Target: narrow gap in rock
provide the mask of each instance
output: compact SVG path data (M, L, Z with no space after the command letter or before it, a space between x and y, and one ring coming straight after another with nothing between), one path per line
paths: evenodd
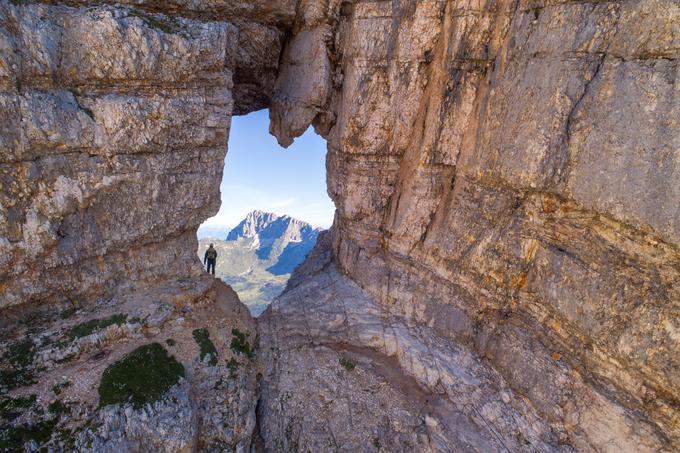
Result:
M207 272L210 257L215 255L208 248L213 244L216 255L215 276L232 286L254 316L259 315L284 288L293 270L314 246L319 232L329 227L333 221L334 207L326 192L325 167L326 141L310 129L285 151L268 132L269 120L268 110L261 110L244 116L233 118L221 189L221 208L215 216L207 220L198 230L198 254Z

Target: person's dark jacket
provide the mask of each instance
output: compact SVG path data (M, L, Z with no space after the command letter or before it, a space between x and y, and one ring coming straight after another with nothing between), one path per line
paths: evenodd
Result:
M209 261L216 261L217 257L217 251L213 248L208 248L205 253L204 258L204 264L205 264Z

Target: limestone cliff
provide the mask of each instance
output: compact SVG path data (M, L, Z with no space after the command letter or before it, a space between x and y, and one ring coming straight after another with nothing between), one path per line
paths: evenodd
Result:
M389 316L402 317L408 325L425 326L442 338L465 346L497 371L517 396L523 397L552 428L556 443L582 450L658 451L679 446L680 374L678 324L680 303L680 189L678 72L680 7L675 1L572 2L566 1L481 1L343 2L325 19L299 17L290 46L307 51L314 64L294 79L306 81L291 86L289 73L299 71L300 54L282 64L272 109L273 131L284 145L304 128L290 122L314 110L314 124L329 139L328 187L337 207L333 251L340 269L363 287ZM398 352L401 367L431 391L451 397L456 394L440 365L419 363L411 354ZM318 58L320 38L327 30L326 58Z
M0 19L0 308L52 305L68 300L90 301L199 276L194 233L199 223L217 211L222 167L231 116L270 105L271 131L286 146L311 123L328 139L328 189L338 209L327 250L315 254L260 324L261 392L258 445L268 450L577 451L675 451L680 444L680 210L679 100L680 5L674 0L565 1L551 0L236 1L224 0L24 2L1 0Z
M219 208L219 189L231 115L266 106L273 87L283 35L281 28L292 17L284 1L279 8L224 2L221 9L212 10L207 3L130 2L146 10L107 5L86 7L47 4L3 1L0 5L0 133L2 190L0 221L0 307L26 303L95 297L148 283L197 275L195 229ZM153 13L161 6L178 14L172 17Z

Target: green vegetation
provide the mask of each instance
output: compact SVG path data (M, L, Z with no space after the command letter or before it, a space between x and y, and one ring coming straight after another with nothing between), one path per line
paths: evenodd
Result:
M41 445L49 441L63 411L63 406L59 408L50 404L49 411L54 417L31 425L12 426L8 424L4 423L0 425L0 451L24 451L23 447L25 443L32 440ZM34 406L36 399L35 395L15 397L14 398L4 397L0 399L0 414L5 421L14 421L21 413L29 410Z
M110 317L102 319L95 319L81 323L68 331L66 335L69 339L71 341L90 335L95 332L106 328L112 325L121 325L127 321L127 315L121 314L116 314Z
M60 419L55 418L54 419L41 421L33 425L13 427L14 426L6 426L0 427L0 451L24 451L23 447L25 443L32 440L41 445L50 440L55 427Z
M166 344L171 347L174 347L176 345L176 341L173 339L170 338L166 339Z
M218 353L214 345L210 339L208 330L204 328L200 328L202 329L197 329L192 332L193 337L196 342L200 348L200 358L202 362L207 355L209 358L209 365L213 366L217 365L218 361Z
M48 412L53 415L60 416L64 413L70 413L70 408L61 401L57 400L49 404L48 408Z
M165 33L172 33L176 31L179 26L177 19L165 17L160 18L141 11L136 9L131 9L128 16L137 17L143 20L148 27L156 29L163 31Z
M19 416L24 410L30 408L36 401L36 395L29 395L27 396L19 396L15 398L4 396L0 398L0 417L6 420L13 420Z
M36 351L35 345L32 340L28 339L11 344L2 361L9 364L12 369L0 371L0 392L10 390L19 387L33 384L36 382L34 372L32 366Z
M227 363L227 367L229 370L229 378L235 378L238 376L237 371L240 365L240 363L233 358L231 358Z
M347 371L353 371L356 366L356 364L347 358L341 357L339 360L339 364L344 367Z
M68 354L62 358L55 361L55 363L60 364L68 363L69 362L73 360L77 355L76 353L71 353L69 354Z
M250 359L254 358L255 354L249 343L246 337L250 335L248 334L241 333L238 329L234 328L232 330L232 340L230 346L231 350L235 353L245 355Z
M64 382L59 384L57 384L52 387L52 390L56 396L60 395L64 389L68 388L71 384L68 380Z
M373 446L377 449L379 450L381 448L381 444L379 438L377 438L377 437L373 439Z
M163 395L185 375L184 367L172 357L168 356L167 352L158 342L139 347L119 361L111 365L104 371L99 388L100 406L115 404L132 403L137 409L148 403L153 403L161 399Z
M70 318L78 311L78 307L72 307L62 311L60 314L61 319L68 319Z

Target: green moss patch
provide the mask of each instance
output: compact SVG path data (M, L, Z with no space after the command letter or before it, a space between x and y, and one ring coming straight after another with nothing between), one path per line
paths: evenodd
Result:
M179 26L179 22L175 19L166 17L158 16L154 16L136 9L131 9L128 16L137 17L143 20L145 24L151 28L157 29L162 31L165 33L173 33L177 30Z
M66 413L70 413L70 408L61 401L57 400L49 404L48 408L48 412L53 415L60 417L62 414Z
M6 397L0 398L0 411L3 421L0 425L0 451L24 451L24 444L30 441L34 441L40 445L44 444L50 440L63 412L63 405L60 404L60 410L57 411L53 410L54 402L49 408L50 418L30 425L13 426L6 422L11 422L24 412L31 411L35 412L37 408L41 414L41 409L34 406L36 402L36 395L30 395L13 398Z
M163 395L185 375L184 367L172 357L168 356L167 351L157 342L137 348L119 361L111 365L104 371L99 388L100 406L115 404L131 403L137 408L160 400Z
M37 382L34 374L33 363L36 353L36 347L32 340L28 339L11 344L3 358L3 362L9 365L8 369L0 370L0 393L23 386L31 385Z
M61 319L68 319L75 315L78 310L78 307L72 307L62 311L60 314Z
M245 355L249 358L253 359L255 355L254 351L251 346L247 339L248 334L244 334L234 327L232 330L232 340L230 346L231 350L235 353Z
M347 371L353 371L356 366L356 364L347 358L341 357L339 360L339 364L344 367Z
M60 395L63 391L65 389L71 386L71 384L69 381L65 381L65 382L57 384L55 384L52 388L52 390L56 396Z
M0 417L6 420L10 421L15 419L32 406L36 401L36 395L31 395L27 396L20 396L15 398L9 397L0 397Z
M227 363L227 367L229 370L229 378L235 378L238 376L237 371L240 365L240 363L233 358L231 358Z
M210 339L208 330L204 328L200 328L202 329L197 329L192 332L193 337L196 342L200 348L200 358L202 362L207 355L209 358L209 365L213 366L217 365L218 361L218 353L214 345Z
M110 317L102 319L94 319L80 324L70 329L66 335L70 341L90 335L95 332L106 328L112 325L123 325L127 320L127 315L121 314L117 314Z
M55 427L60 419L56 418L55 419L42 421L33 425L13 427L14 426L6 426L0 427L0 451L24 451L24 444L32 440L41 445L45 443L51 439Z

